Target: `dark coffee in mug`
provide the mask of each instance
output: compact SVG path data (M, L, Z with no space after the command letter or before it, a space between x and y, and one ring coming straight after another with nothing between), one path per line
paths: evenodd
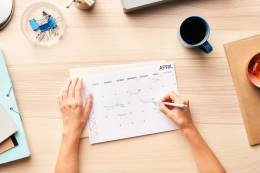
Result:
M180 33L182 38L186 43L194 45L200 43L205 37L207 33L207 25L204 21L199 18L195 17L190 17L192 18L187 18L182 24L180 29Z
M183 45L189 48L199 48L206 53L210 53L213 49L209 42L207 41L210 33L210 28L208 23L202 17L196 16L193 16L186 18L181 24L177 32L177 35Z

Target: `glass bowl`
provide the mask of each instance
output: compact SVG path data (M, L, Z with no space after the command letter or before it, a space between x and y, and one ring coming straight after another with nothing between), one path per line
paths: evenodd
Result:
M36 2L27 7L22 16L21 24L22 30L26 38L33 43L37 45L46 46L50 46L59 42L61 39L65 31L65 22L61 12L60 11L57 7L49 3L45 2ZM51 18L53 22L54 20L55 25L49 25L49 19ZM33 28L30 23L30 21L34 23Z

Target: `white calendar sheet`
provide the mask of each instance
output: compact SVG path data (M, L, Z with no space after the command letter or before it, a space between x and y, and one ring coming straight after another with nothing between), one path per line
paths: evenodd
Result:
M177 85L175 72L173 64L167 63L163 64L153 65L154 66L147 65L135 68L136 67L130 68L116 72L108 72L104 74L84 78L84 86L87 91L92 93L94 100L92 111L90 115L87 127L89 138L91 144L121 139L168 131L175 130L176 126L164 115L160 112L159 107L155 102L160 100L165 94L171 91L177 91Z

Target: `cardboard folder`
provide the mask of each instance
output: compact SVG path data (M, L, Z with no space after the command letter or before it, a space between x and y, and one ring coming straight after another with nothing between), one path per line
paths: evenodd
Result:
M253 56L260 52L260 35L251 37L240 40L225 44L224 46L226 54L233 80L237 93L241 111L247 134L249 143L251 145L260 144L260 89L253 85L249 80L247 76L248 64Z
M14 147L5 152L0 154L0 165L4 163L10 162L16 160L28 157L30 156L30 153L28 145L26 139L25 133L23 128L22 119L16 102L16 98L14 92L11 79L9 75L8 71L2 51L0 49L0 102L3 106L7 112L9 116L15 124L16 125L17 131L14 135L15 139L16 139L18 144Z

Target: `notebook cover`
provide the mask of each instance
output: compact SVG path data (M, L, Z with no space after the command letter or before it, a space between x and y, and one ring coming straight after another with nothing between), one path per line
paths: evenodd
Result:
M0 103L4 106L5 110L7 110L10 117L12 119L15 124L17 128L17 132L15 134L15 139L17 140L18 144L17 146L1 154L0 155L0 164L1 164L28 157L30 156L30 153L23 127L22 121L16 101L13 88L12 86L12 82L9 76L8 70L5 64L5 62L2 51L0 49L0 84L1 82L0 89Z
M0 144L0 154L5 152L14 147L16 146L14 145L11 138L7 138L6 140L1 143Z
M237 93L241 111L246 130L248 139L250 145L260 144L260 88L255 87L248 79L247 74L248 63L254 55L260 52L260 35L251 37L240 40L225 44L224 46L231 73L233 80Z
M0 154L4 153L5 152L18 145L18 143L13 134L12 136L8 138L2 142L0 144Z

